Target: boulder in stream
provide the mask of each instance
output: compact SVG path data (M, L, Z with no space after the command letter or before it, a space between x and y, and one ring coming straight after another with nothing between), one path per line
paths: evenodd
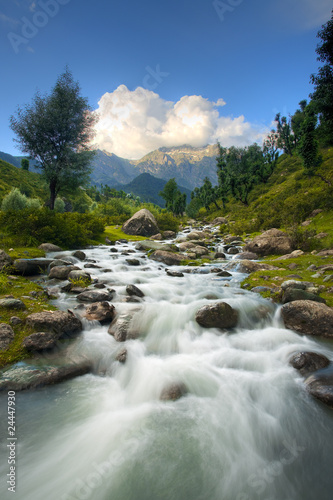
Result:
M96 320L103 324L110 322L114 319L115 313L115 307L109 304L106 300L105 302L99 302L93 303L86 307L85 314L84 312L84 317L89 320Z
M313 352L299 352L292 356L289 362L291 366L300 372L303 376L307 376L311 373L323 368L325 368L330 365L329 359L324 355Z
M150 258L156 261L164 263L169 266L174 265L181 265L182 261L186 258L185 257L184 255L177 254L170 252L161 250L157 250L151 254Z
M8 390L18 391L37 388L47 385L51 385L65 381L91 372L92 368L91 364L85 360L76 363L72 363L61 366L36 366L25 363L18 363L12 366L7 370L3 371L0 378L0 391L10 391Z
M22 344L28 351L33 352L39 352L52 349L57 346L57 337L54 333L48 332L39 332L30 335L23 340Z
M103 291L97 290L88 290L82 293L81 293L77 296L77 300L81 302L85 302L89 303L98 302L111 301L113 297L113 294L114 290L109 291L107 290Z
M145 294L135 285L131 284L131 285L126 286L126 291L128 295L132 296L136 296L141 298L145 296Z
M308 377L305 381L306 387L308 391L311 395L333 409L333 367L328 367L328 368L320 370L314 373Z
M288 328L302 334L326 337L327 338L333 338L333 309L324 304L310 300L297 300L283 305L281 309L281 314L286 328Z
M224 329L233 328L237 325L238 319L238 312L225 302L218 302L213 304L209 304L202 307L197 311L195 319L200 326L207 328L215 328Z
M175 401L179 399L188 393L188 390L185 384L180 382L176 382L166 386L162 391L160 395L160 400L165 401Z

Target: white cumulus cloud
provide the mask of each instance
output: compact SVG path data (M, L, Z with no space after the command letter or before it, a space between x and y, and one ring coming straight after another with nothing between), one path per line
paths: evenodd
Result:
M99 120L96 126L96 135L95 142L97 147L125 158L138 159L150 152L163 146L168 147L190 144L195 147L200 147L220 141L223 146L243 146L256 142L261 143L263 137L267 132L266 127L257 127L246 121L244 116L235 117L221 116L217 108L225 105L224 99L219 99L216 103L197 95L183 96L178 102L166 101L152 91L139 87L131 92L125 85L121 85L113 92L104 94L99 102L97 112Z

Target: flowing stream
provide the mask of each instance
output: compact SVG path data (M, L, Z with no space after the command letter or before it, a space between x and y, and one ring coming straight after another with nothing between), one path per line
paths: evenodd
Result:
M84 331L70 346L68 356L93 360L94 372L54 386L16 393L17 443L17 485L15 494L7 491L6 478L8 471L6 443L0 447L1 499L34 500L286 500L330 500L333 492L333 412L310 397L305 390L302 377L287 363L291 355L300 350L317 351L333 360L332 344L300 335L284 328L279 318L279 308L257 295L240 288L241 275L233 271L231 279L220 278L208 270L217 263L179 277L167 276L165 265L149 260L142 251L123 256L123 250L133 250L134 243L117 245L119 253L112 253L107 245L85 250L88 259L93 259L102 269L87 269L93 276L117 291L112 301L118 313L131 315L138 338L119 343L107 332L109 326L84 320ZM195 313L201 306L222 299L240 312L240 326L230 332L202 328L195 322ZM188 393L177 401L160 401L161 390L170 384L179 382L186 385ZM146 295L140 303L124 302L128 284L137 285ZM79 304L74 297L62 292L54 303L62 310L73 309ZM6 414L6 395L1 394L1 428L5 443L7 433ZM126 346L128 356L124 365L116 360L117 353ZM131 257L139 258L140 266L129 266L125 260Z

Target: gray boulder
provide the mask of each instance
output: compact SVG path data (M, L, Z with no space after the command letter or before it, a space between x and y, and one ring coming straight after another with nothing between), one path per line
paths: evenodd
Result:
M164 263L168 265L181 265L182 261L186 258L185 257L184 255L175 254L171 252L161 250L157 250L151 254L150 258L156 261Z
M51 243L42 243L38 248L46 252L58 252L63 250L58 246Z
M110 322L114 319L115 313L115 307L107 302L97 302L89 305L85 310L84 317L89 320L96 320L102 323Z
M64 336L69 336L74 335L82 331L82 323L73 313L62 311L46 311L44 312L36 313L29 315L26 319L26 324L36 331L53 333L56 339L58 339Z
M165 387L162 391L160 395L160 400L165 401L175 401L179 399L188 393L188 389L184 383L177 382L169 385Z
M77 258L77 259L82 261L86 259L86 255L83 251L79 250L75 251L72 255L73 255L73 257Z
M91 275L86 271L81 270L77 268L74 269L69 272L68 276L68 280L71 281L83 280L84 281L87 283L90 283L91 281Z
M52 261L52 259L18 259L14 261L14 266L16 273L25 276L33 276L41 274L45 272Z
M128 313L117 316L108 329L108 333L114 337L117 342L124 342L129 339L135 339L139 336L134 326L133 318L133 314Z
M121 349L116 356L116 360L120 363L124 364L126 362L128 353L126 348L122 349Z
M208 328L218 328L223 329L228 328L232 328L236 326L238 321L238 312L234 309L228 304L224 302L217 302L217 303L206 305L201 308L197 311L195 319L199 325Z
M324 304L308 300L297 300L283 305L281 309L281 314L286 328L290 329L302 334L327 337L328 338L333 338L333 309Z
M317 353L311 352L299 352L290 359L289 363L304 376L306 376L311 373L323 368L326 368L330 363L329 359L325 356Z
M250 242L245 246L244 250L247 251L253 252L261 256L276 254L280 255L289 254L293 251L292 246L291 240L287 234L277 229L273 228L257 236Z
M281 268L267 264L257 262L250 260L244 259L239 262L239 264L236 260L236 265L237 263L238 267L239 272L244 273L250 273L255 272L259 270L281 270ZM230 264L235 265L235 261Z
M308 377L305 381L306 386L309 393L314 397L319 400L323 403L332 408L333 408L333 369L330 367L316 372Z
M11 265L12 264L12 260L11 258L5 251L1 250L0 251L0 271L4 268Z
M326 303L325 299L313 293L308 292L308 291L296 288L293 288L289 287L283 292L282 299L282 303L285 304L293 301L300 300L309 300L318 302L322 303Z
M22 310L26 309L26 307L22 300L13 298L3 298L5 299L0 299L0 309L3 308L3 309L12 310Z
M104 291L94 290L88 290L82 293L81 293L77 296L77 300L81 302L98 302L111 301L113 297L113 291L107 291L109 290Z
M80 269L78 267L71 265L67 265L65 266L55 266L50 269L49 276L48 274L49 279L52 279L67 280L69 275L71 271Z
M79 361L81 362L59 366L48 366L36 367L32 365L19 363L13 366L3 372L0 381L0 391L6 391L10 390L17 391L33 389L47 385L51 385L65 381L91 372L92 368L90 364L86 361Z
M166 239L174 239L176 237L176 233L173 231L168 231L168 230L163 232L163 238Z
M0 351L6 350L12 341L13 341L14 337L14 332L10 325L6 324L7 323L3 323L1 324L0 325Z
M136 296L141 298L144 297L145 294L136 286L134 285L129 285L126 287L126 291L128 295L132 296Z
M38 352L54 348L57 344L57 338L54 333L48 332L39 332L28 336L23 340L22 344L28 351L33 352Z
M134 214L130 219L126 221L122 227L122 231L126 234L133 235L152 236L160 232L157 223L156 219L150 211L146 209L142 209Z

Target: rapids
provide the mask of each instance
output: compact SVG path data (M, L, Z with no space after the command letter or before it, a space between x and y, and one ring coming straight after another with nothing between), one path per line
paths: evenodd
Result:
M112 301L118 314L132 314L138 339L125 341L128 355L125 365L116 361L116 355L124 346L107 333L108 327L84 319L84 332L71 345L67 354L72 359L87 358L94 361L93 373L50 387L16 393L17 447L16 494L7 491L7 394L0 395L2 440L0 453L1 499L42 500L330 500L333 492L333 412L308 396L299 374L287 363L291 355L300 350L313 350L333 359L332 345L328 342L299 335L282 327L278 307L239 286L242 276L233 271L231 278L219 278L206 267L200 272L184 273L184 277L168 277L165 265L149 260L143 252L123 256L122 250L133 250L134 244L118 244L119 253L110 253L110 247L102 246L85 250L88 259L96 261L100 269L88 269L91 275L117 291ZM240 321L238 328L228 333L200 327L195 320L195 313L203 304L222 299L239 311ZM174 403L159 400L162 389L172 382L183 382L190 392ZM124 302L127 284L136 284L146 295L141 303ZM54 302L59 309L73 309L79 304L74 297L61 292ZM140 260L140 266L128 266L126 259L134 256Z

